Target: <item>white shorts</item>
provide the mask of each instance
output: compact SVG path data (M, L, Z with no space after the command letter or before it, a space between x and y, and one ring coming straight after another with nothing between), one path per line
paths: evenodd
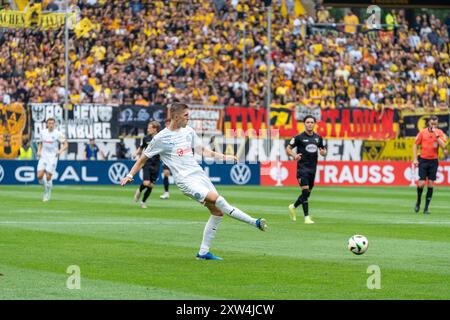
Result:
M198 174L194 174L189 176L185 178L181 181L176 182L176 184L183 194L184 194L203 204L204 204L206 196L210 192L218 192L214 186L211 181L206 175L205 173L200 173Z
M55 174L57 165L58 159L55 155L54 157L41 157L38 163L37 170L40 171L45 171L50 174Z

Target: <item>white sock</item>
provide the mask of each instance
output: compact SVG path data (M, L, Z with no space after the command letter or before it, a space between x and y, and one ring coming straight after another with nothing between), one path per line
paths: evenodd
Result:
M205 226L204 231L202 245L201 243L199 254L203 255L209 252L209 247L210 249L211 244L215 237L219 223L220 223L222 218L221 216L217 216L211 215L208 221Z
M47 192L47 180L45 176L43 178L39 180L39 184L43 185L45 192Z
M256 226L256 219L253 218L239 209L230 205L222 196L219 196L215 203L215 206L224 213L225 213L234 218L252 225Z
M46 192L49 193L51 192L52 187L53 183L51 179L50 181L47 181L46 184ZM46 180L45 178L44 180Z

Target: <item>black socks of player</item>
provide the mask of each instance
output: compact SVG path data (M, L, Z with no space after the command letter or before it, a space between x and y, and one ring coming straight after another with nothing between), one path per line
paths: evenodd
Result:
M425 211L428 211L429 204L430 204L433 193L433 187L428 187L427 189L426 200L425 207Z
M169 178L165 176L164 176L163 180L164 188L165 192L169 192Z
M309 198L310 193L308 189L303 189L302 192L302 197L303 201L302 204L304 215L305 217L309 215L308 200L308 196Z
M152 191L152 187L147 187L147 189L144 194L142 202L143 200L144 204L150 195Z
M304 215L304 216L308 216L309 214L308 202L308 198L310 194L310 191L307 189L303 189L301 194L298 198L296 202L294 203L294 207L296 208L301 204L302 204Z
M301 204L302 204L303 200L302 195L301 193L300 195L294 204L295 209L296 208Z
M139 189L141 193L145 188L146 190L144 194L143 199L142 201L145 202L146 202L146 201L150 195L152 191L152 187L148 187L143 184L141 184Z
M421 202L421 198L423 191L424 188L423 187L419 187L418 185L417 190L417 206L420 206Z

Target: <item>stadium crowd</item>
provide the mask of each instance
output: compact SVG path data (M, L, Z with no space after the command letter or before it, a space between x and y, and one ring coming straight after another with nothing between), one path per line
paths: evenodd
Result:
M174 98L193 103L231 105L264 106L266 94L267 21L265 9L260 0L193 0L187 1L133 0L129 1L79 0L70 2L80 8L79 22L70 33L69 48L70 74L69 83L70 103L113 103L147 105L165 103ZM411 110L448 110L450 90L450 16L443 21L432 15L419 15L413 24L408 24L403 10L389 12L382 22L389 26L381 31L370 31L355 24L364 23L350 11L344 18L337 20L318 0L315 16L295 15L292 1L286 0L288 6L281 8L280 1L275 1L272 29L272 100L274 104L301 103L309 108L325 107L339 108L356 106L375 109L392 108ZM0 102L7 104L15 101L30 102L63 102L65 93L64 85L65 57L63 30L41 30L7 29L0 33ZM61 1L44 1L41 5L44 10L57 10ZM331 28L314 26L314 23L331 23L342 22L348 25Z

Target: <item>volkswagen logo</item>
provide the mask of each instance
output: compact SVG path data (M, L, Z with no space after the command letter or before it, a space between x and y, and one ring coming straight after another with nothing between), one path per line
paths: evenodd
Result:
M108 176L111 182L115 184L120 184L121 179L126 176L129 171L128 167L125 164L121 163L113 163L115 164L111 165L108 171Z
M0 182L3 180L4 176L4 170L2 166L0 164Z
M251 171L249 167L245 164L235 164L231 169L230 176L232 180L235 184L242 185L246 184L250 181L251 177Z

